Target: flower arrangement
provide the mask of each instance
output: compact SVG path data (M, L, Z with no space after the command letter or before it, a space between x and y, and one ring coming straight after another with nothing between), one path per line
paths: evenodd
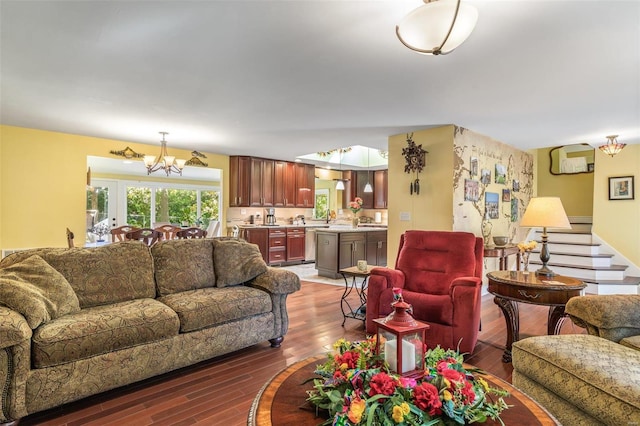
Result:
M361 197L356 197L354 200L349 203L349 209L355 214L359 212L362 208L363 201Z
M105 235L109 233L110 233L110 226L105 222L103 221L98 223L91 228L91 232L94 234L98 235L98 241L103 241L104 234Z
M524 241L526 242L521 242L517 244L518 250L522 253L531 251L537 247L537 245L536 241Z
M328 360L322 365L317 366L316 373L323 379L314 379L314 389L308 392L308 401L320 409L328 411L330 417L322 425L346 426L351 425L449 425L485 422L488 417L504 425L499 414L509 406L502 400L509 393L501 389L490 387L486 381L473 373L481 373L476 369L465 369L462 363L464 357L454 350L445 350L439 347L428 351L425 356L425 376L420 379L405 378L391 373L383 358L375 353L376 343L373 337L359 342L349 342L343 339L338 340L333 346L335 353L328 355Z
M528 272L529 258L531 251L537 247L536 241L528 241L524 242L520 242L517 246L521 255L523 266L523 270L526 274Z

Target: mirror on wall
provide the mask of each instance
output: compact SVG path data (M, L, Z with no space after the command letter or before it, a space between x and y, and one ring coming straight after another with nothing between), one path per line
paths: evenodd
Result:
M550 159L550 173L554 175L574 174L583 173L592 173L594 170L594 148L587 144L576 144L557 147L549 151Z

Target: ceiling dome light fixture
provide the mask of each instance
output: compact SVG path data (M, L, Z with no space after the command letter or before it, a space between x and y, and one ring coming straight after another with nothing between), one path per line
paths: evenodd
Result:
M477 22L478 13L476 8L467 4L461 4L461 0L423 0L425 4L415 9L405 16L396 27L396 34L400 41L408 48L422 54L431 55L440 55L448 54L459 46L469 37Z
M164 170L168 177L172 172L181 175L186 162L186 160L178 159L173 156L168 155L165 136L169 134L168 132L159 132L162 136L160 155L158 157L151 155L145 155L143 159L145 166L146 166L148 175L159 170Z
M617 140L618 135L611 135L606 137L609 141L605 144L600 146L599 149L604 153L612 157L621 151L626 145L625 143L619 143Z

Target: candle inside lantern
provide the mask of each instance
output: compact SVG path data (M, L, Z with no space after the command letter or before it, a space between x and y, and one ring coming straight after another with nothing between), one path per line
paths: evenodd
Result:
M401 374L414 370L416 366L415 357L415 346L408 341L402 340L402 371L398 371L397 364L397 340L387 340L385 343L385 350L384 352L385 360L389 365L390 369Z

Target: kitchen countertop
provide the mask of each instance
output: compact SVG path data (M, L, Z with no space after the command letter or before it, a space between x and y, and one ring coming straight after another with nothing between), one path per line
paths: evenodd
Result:
M387 231L386 227L379 226L377 227L369 225L370 226L361 226L357 228L354 228L350 225L320 224L308 223L305 225L281 224L272 225L246 224L238 225L239 228L260 229L296 228L312 228L321 229L322 231L335 232L357 232L380 231Z
M321 232L340 233L365 232L387 231L386 227L362 227L354 228L348 225L343 226L337 225L339 226L328 227L330 228L324 228L320 230Z

